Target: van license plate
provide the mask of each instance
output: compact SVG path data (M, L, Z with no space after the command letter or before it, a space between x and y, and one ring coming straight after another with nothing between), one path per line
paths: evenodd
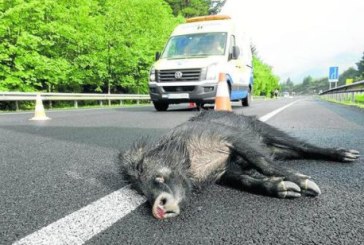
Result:
M189 94L187 93L180 93L176 94L168 94L168 98L171 99L187 99L189 98Z

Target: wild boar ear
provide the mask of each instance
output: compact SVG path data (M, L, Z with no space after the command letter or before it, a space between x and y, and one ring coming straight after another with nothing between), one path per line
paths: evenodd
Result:
M137 163L136 167L137 171L141 174L143 171L143 166L142 162L143 164L143 159L139 159L141 160Z
M139 176L143 171L143 160L145 151L145 147L146 143L144 142L139 142L141 141L137 142L128 150L119 154L119 164L121 172L127 179L137 179Z
M137 166L142 164L141 163L143 159L145 150L144 151L145 144L143 144L135 143L130 149L124 152L121 152L119 155L120 160L123 162L122 164L132 165L136 167L134 168L140 168Z

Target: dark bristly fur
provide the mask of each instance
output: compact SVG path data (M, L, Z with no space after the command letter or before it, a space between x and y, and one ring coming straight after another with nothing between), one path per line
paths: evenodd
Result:
M274 159L321 159L346 162L352 162L359 158L359 153L354 150L323 148L312 145L294 138L279 130L254 118L235 114L231 112L205 111L178 126L157 141L151 142L144 139L136 143L127 151L120 155L120 162L121 172L134 188L147 197L152 206L152 214L159 219L173 217L179 214L181 205L193 188L200 188L205 185L214 182L255 193L284 198L292 198L299 197L303 194L316 196L321 193L319 188L309 177L287 168L272 163Z

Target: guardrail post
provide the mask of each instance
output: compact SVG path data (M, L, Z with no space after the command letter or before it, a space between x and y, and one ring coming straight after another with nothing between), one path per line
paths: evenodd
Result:
M120 105L123 105L123 101L121 99L120 101Z
M108 106L111 106L111 100L108 100Z
M76 99L74 102L74 107L77 108L78 108L78 101Z
M19 106L18 101L15 101L15 105L16 111L19 111Z
M100 101L100 106L103 106L103 101Z
M139 105L139 99L137 99L137 105Z

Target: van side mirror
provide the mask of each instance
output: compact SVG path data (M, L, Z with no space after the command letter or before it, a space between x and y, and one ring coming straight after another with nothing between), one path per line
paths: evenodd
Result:
M160 58L160 52L156 52L155 55L155 61L158 61Z
M232 54L231 58L234 59L238 59L238 58L240 54L240 48L237 46L233 46L232 50Z

